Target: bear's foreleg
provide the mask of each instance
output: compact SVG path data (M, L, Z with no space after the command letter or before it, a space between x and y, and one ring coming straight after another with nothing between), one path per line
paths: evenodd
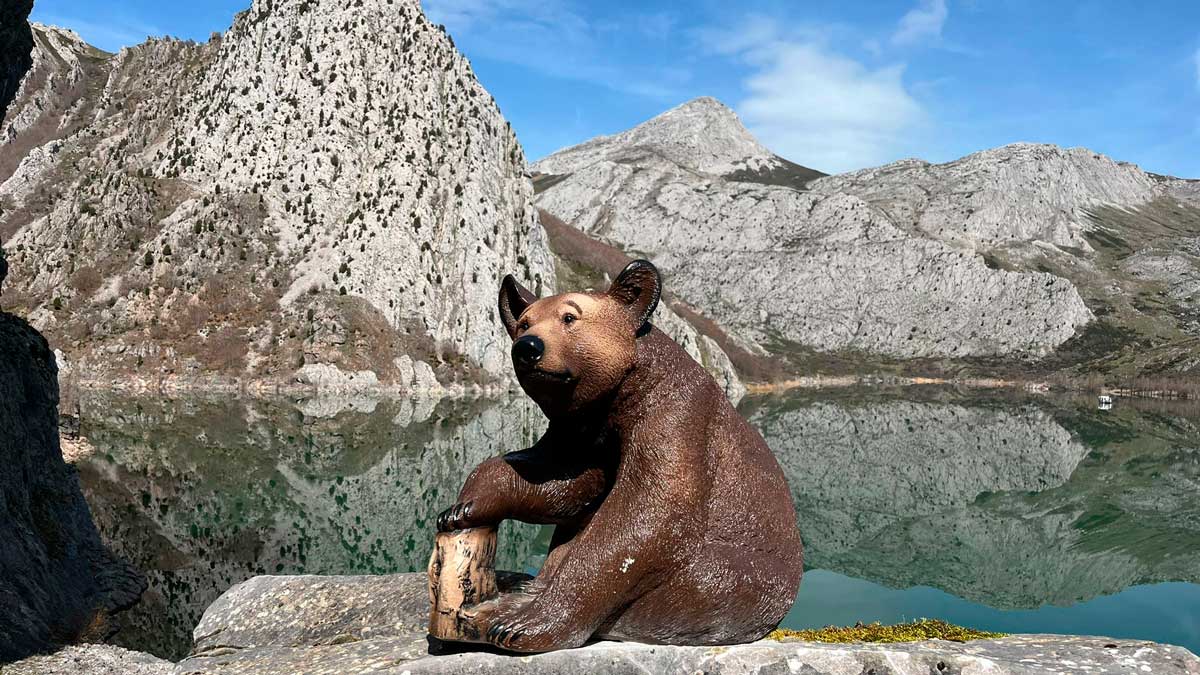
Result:
M490 459L479 465L469 476L455 504L440 514L437 523L438 531L443 532L482 526L495 526L507 518L535 524L557 524L574 519L600 502L609 486L609 473L602 466L568 465L553 457L543 449L536 447Z

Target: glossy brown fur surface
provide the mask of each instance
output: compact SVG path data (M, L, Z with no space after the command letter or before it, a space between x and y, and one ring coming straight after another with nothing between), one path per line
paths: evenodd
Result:
M514 340L533 333L545 343L545 355L535 368L518 368L518 380L549 417L549 429L534 447L483 462L469 477L456 503L439 518L440 530L495 524L507 518L557 525L546 563L528 589L476 607L474 617L481 637L503 649L534 652L579 646L596 637L669 644L730 644L758 640L775 627L793 604L802 574L802 550L790 494L781 469L759 434L737 413L713 378L668 336L644 322L657 303L659 278L651 264L638 260L623 272L608 293L568 294L536 300L508 278L501 293L500 312Z

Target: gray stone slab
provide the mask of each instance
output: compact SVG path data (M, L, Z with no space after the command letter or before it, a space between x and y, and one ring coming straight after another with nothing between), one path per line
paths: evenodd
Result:
M88 644L68 647L51 654L34 656L9 665L0 665L0 674L5 675L170 675L176 671L175 665L150 655L107 645Z
M1184 648L1143 641L1056 635L1020 635L1002 639L958 643L935 640L914 643L837 645L773 640L726 647L681 647L609 642L596 643L580 649L521 656L476 652L434 657L427 653L425 630L428 608L424 573L378 577L258 577L235 587L210 607L197 630L196 654L179 665L177 673L189 675L221 674L362 673L416 674L425 673L769 673L911 675L939 674L1152 673L1200 675L1200 660Z
M327 577L311 576L260 576L234 586L209 607L194 632L195 654L225 649L243 649L261 646L318 646L361 641L365 639L423 636L427 626L429 607L427 583L424 573L403 575Z

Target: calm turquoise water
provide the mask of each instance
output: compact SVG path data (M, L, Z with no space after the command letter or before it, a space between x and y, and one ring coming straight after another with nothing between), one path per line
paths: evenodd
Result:
M852 625L857 621L895 623L933 616L958 624L1007 633L1067 633L1142 638L1186 646L1195 651L1200 645L1200 586L1194 583L1169 582L1132 586L1113 594L1065 606L1048 605L1027 609L1004 609L962 599L939 589L926 586L897 589L827 570L809 570L796 603L784 625L794 628L818 628L829 624Z
M1160 640L1200 650L1200 409L1193 405L1122 401L1113 412L1095 411L1092 400L969 394L933 389L897 391L855 390L768 397L744 402L741 411L762 431L788 476L806 549L804 582L785 627L797 628L934 618L1004 632L1062 632ZM99 452L79 466L86 496L107 543L146 572L151 587L139 605L122 617L118 643L173 658L187 653L191 630L205 607L231 585L256 574L384 573L425 570L435 515L450 502L470 469L487 457L533 443L544 424L527 401L251 401L225 398L164 400L86 396L82 400L83 430ZM549 544L549 529L508 523L500 534L500 566L535 571Z

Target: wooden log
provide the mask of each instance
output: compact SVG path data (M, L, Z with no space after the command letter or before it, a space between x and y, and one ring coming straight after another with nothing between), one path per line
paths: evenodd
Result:
M498 593L495 568L496 541L497 533L495 527L482 527L437 534L428 570L431 608L428 634L440 640L474 642L480 639L469 622L464 621L460 613L461 609L495 597Z

